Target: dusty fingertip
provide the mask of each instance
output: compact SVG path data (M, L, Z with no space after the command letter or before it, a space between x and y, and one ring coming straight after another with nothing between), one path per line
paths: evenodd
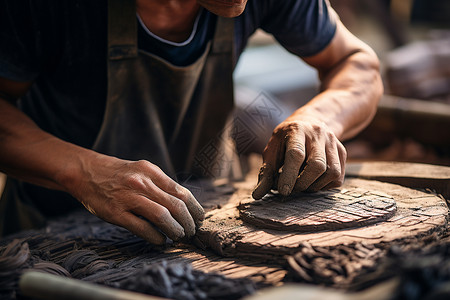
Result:
M195 228L197 228L201 227L205 218L205 212L203 208L204 207L199 206L198 208L197 206L196 212L192 214L193 219L195 224ZM195 232L194 233L195 235Z
M203 221L205 218L205 211L203 207L201 206L199 206L199 213L198 213L199 215L197 219L199 220L197 221L203 222Z
M182 239L186 236L184 229L182 229L182 230L175 234L170 237L173 241L178 241Z
M256 199L256 200L260 199L258 198L259 194L258 189L260 185L260 179L257 184L253 190L252 193L252 198Z
M258 192L254 190L252 193L252 198L256 200L262 199L261 198Z
M185 238L189 239L195 235L196 231L196 223L193 219L192 222L193 220L192 224L190 221L189 226L188 226L184 228L185 236Z
M163 228L165 228L163 231L167 237L174 241L178 241L183 238L184 238L186 234L185 229L179 223L175 222L173 223L171 223L170 226L166 227Z
M262 198L270 191L273 181L271 178L265 177L263 177L259 182L254 190L252 194L253 198L257 200Z
M255 188L252 193L252 197L256 200L258 200L262 198L266 193L263 191L262 190L261 186L258 184Z
M197 220L196 222L195 220L196 230L202 226L203 224L203 220Z
M279 193L283 195L283 196L287 196L291 193L291 189L290 185L286 184L285 184L278 188Z
M191 192L188 193L190 193L189 200L186 204L187 204L189 210L195 222L199 221L203 221L205 216L205 212L204 209Z

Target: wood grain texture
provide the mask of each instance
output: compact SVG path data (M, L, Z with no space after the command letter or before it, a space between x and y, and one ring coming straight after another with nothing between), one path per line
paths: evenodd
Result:
M189 290L196 293L195 285L202 285L209 292L214 286L219 289L224 286L228 289L230 284L236 283L228 292L219 291L225 300L227 294L237 294L239 287L247 289L247 284L250 279L258 287L279 285L287 272L281 265L271 264L256 260L225 258L210 251L204 251L191 245L177 243L163 247L156 247L133 235L124 229L105 222L86 211L79 211L49 222L46 228L22 232L0 239L0 271L0 299L16 299L19 278L25 270L34 270L65 277L70 277L93 283L129 290L133 290L138 281L142 284L143 278L168 278L164 275L156 276L145 272L154 269L170 275L169 280L163 280L172 284L172 292ZM187 287L179 286L187 276L196 284L186 283ZM178 273L169 272L173 265L177 266ZM190 273L186 272L189 265L194 269ZM127 284L129 279L133 286Z
M447 226L448 210L445 200L435 194L411 189L398 185L371 180L347 179L342 189L323 193L302 195L307 202L309 197L330 197L334 202L358 199L365 196L385 200L380 203L382 210L389 209L385 204L395 200L397 208L394 215L383 221L359 227L344 228L337 230L326 228L305 232L273 230L252 225L243 220L238 207L247 207L254 202L250 195L256 182L258 167L252 167L253 173L249 174L246 181L234 183L233 187L227 186L217 187L204 182L192 184L191 188L207 211L206 219L194 241L198 247L213 249L215 253L189 245L177 244L162 248L152 246L122 228L106 223L85 211L77 212L50 222L46 228L24 232L0 240L0 247L4 247L17 239L16 248L23 267L9 267L17 277L23 268L28 268L30 263L43 260L49 265L64 267L73 277L102 284L118 282L127 278L145 265L153 265L165 261L169 263L191 263L194 269L206 272L217 272L231 278L251 278L258 287L268 285L283 285L282 280L286 274L286 254L298 259L300 250L302 254L297 262L306 257L312 259L301 266L317 284L322 273L310 273L316 269L325 270L336 267L329 254L355 251L346 256L345 265L356 268L362 263L356 257L372 262L384 253L378 251L380 245L391 245L391 242L411 243L410 239L433 236L439 237L440 232ZM280 201L274 196L264 200L274 205L289 203ZM321 208L317 205L316 210L333 210L329 203ZM0 280L10 280L10 274L4 273ZM369 203L365 203L362 210L357 211L362 216ZM336 216L342 220L343 216L337 211ZM15 255L7 255L12 259L16 259ZM9 251L0 250L3 255ZM0 260L7 264L11 261Z
M441 194L447 199L450 199L450 167L416 163L394 162L353 162L346 165L346 175L349 177L354 177L398 184L413 188L427 188L432 189Z
M214 209L208 212L205 221L198 234L198 243L204 247L209 247L221 255L237 257L252 257L270 260L281 260L284 255L294 253L302 243L308 243L314 246L333 246L358 242L373 244L396 241L424 236L432 232L444 230L448 219L448 208L444 199L432 193L428 193L392 184L369 180L357 179L347 179L340 190L350 190L379 191L393 198L397 206L397 210L394 215L385 221L369 226L354 228L308 232L298 232L284 231L262 228L247 223L241 218L238 207L254 202L250 195L255 182L248 181L240 184L237 190L221 208Z

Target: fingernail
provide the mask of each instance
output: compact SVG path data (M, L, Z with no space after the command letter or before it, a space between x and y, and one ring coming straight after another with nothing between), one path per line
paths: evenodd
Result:
M286 196L290 193L291 189L290 191L290 186L287 184L283 185L283 186L280 191L281 194Z

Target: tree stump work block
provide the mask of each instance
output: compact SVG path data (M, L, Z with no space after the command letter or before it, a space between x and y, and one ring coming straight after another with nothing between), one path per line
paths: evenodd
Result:
M276 260L295 252L302 243L308 243L314 246L333 246L358 242L375 244L419 237L434 232L443 230L447 224L448 210L445 200L437 195L416 190L393 184L361 179L347 179L340 189L312 194L305 193L292 197L283 197L279 195L269 195L260 200L253 200L250 195L255 182L247 181L239 185L237 191L229 198L227 203L208 212L205 220L197 235L197 244L202 247L210 247L223 256L243 257L258 257L259 259Z
M450 167L416 163L392 162L353 162L346 165L346 177L355 177L365 179L376 180L384 182L399 184L407 187L416 188L427 188L432 189L441 194L447 199L450 199Z

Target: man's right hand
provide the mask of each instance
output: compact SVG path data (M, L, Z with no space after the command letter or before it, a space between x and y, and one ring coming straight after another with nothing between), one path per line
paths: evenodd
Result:
M166 236L175 241L185 238L191 238L195 233L196 227L200 226L204 218L204 211L191 192L174 181L169 177L157 166L147 161L127 161L99 154L99 158L83 165L81 178L74 185L70 185L69 191L92 213L106 221L123 227L153 244L163 244L166 240Z
M24 95L32 82L16 82L0 77L0 170L10 176L51 189L66 191L70 193L85 205L87 209L106 221L123 227L153 244L161 244L165 242L165 235L173 240L178 240L184 237L188 238L194 235L196 227L200 225L204 217L203 209L191 193L167 176L156 166L146 161L127 161L97 153L64 141L53 136L42 130L27 116L15 107L13 100Z

